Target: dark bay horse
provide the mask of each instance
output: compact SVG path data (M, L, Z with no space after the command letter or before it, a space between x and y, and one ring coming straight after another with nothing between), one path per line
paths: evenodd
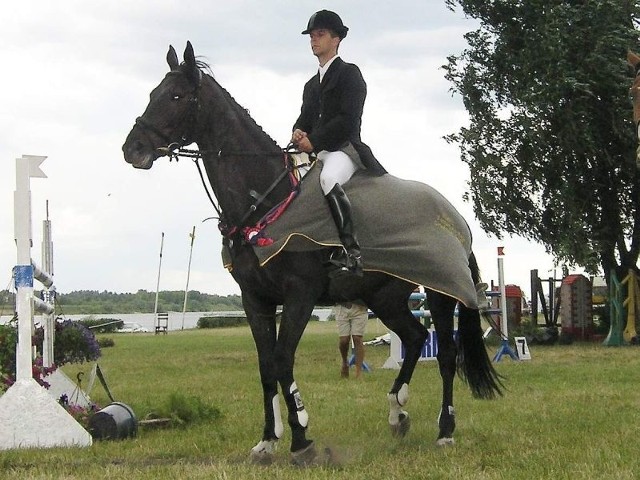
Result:
M258 353L260 377L263 389L264 425L261 439L251 450L251 461L265 463L272 460L276 443L285 431L280 413L279 387L286 405L292 437L290 449L294 463L305 465L325 462L326 451L317 448L307 436L308 414L293 374L296 349L315 305L329 305L347 299L362 299L387 327L397 334L405 347L405 359L387 397L390 406L389 423L394 434L404 435L409 427L409 416L404 408L408 400L408 386L428 333L424 325L413 316L408 305L408 299L416 284L379 271L366 271L362 279L350 285L347 293L332 285L327 266L332 249L322 247L312 251L283 251L262 267L252 247L241 234L243 227L256 224L273 206L290 195L291 188L283 151L206 71L208 66L196 60L191 44L187 43L183 63L179 63L175 50L171 46L167 55L170 71L150 95L150 101L143 115L137 119L123 146L125 160L136 168L150 169L156 159L195 142L217 201L223 240L233 265L231 273L241 288L243 304ZM501 379L492 365L483 342L480 311L475 299L468 305L427 286L427 299L439 341L438 363L443 385L437 442L442 445L453 442L455 424L453 404L453 381L456 371L467 381L474 396L480 398L492 398L501 393ZM469 254L462 259L464 279L473 290L480 282L478 267L469 245ZM454 341L454 310L459 305L458 336ZM282 305L282 314L279 329L276 324L276 308ZM429 209L429 205L421 205L419 209Z

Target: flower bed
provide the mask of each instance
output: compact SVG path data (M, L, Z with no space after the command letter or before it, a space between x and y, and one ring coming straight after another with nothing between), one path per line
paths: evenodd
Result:
M33 378L46 388L48 385L42 378L66 363L82 363L86 361L95 361L100 357L101 353L100 347L93 333L86 327L80 323L58 318L55 323L54 360L52 367L44 367L42 363L42 349L44 334L43 327L37 327L31 343L36 347L37 355L33 365ZM0 393L15 382L16 360L16 349L18 337L17 328L17 319L13 318L7 325L0 325Z

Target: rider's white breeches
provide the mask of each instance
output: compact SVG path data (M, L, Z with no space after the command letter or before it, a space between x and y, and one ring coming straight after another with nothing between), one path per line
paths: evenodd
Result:
M359 167L347 154L341 151L329 151L323 150L317 154L317 158L323 162L323 168L320 175L320 182L323 193L326 195L332 190L336 183L341 185L349 180Z

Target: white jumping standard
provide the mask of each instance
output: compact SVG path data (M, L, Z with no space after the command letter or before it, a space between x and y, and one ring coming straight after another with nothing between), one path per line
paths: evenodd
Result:
M517 353L510 347L507 330L506 290L503 266L503 247L498 247L498 254L499 292L486 291L484 296L497 296L500 300L500 309L493 309L483 308L484 313L501 315L501 322L503 331L498 331L501 337L501 345L493 360L498 362L506 354L514 360L520 359ZM423 346L420 354L419 361L430 360L437 360L438 347L437 336L434 328L431 324L431 313L424 308L426 297L423 286L419 288L419 292L413 292L408 300L414 301L418 300L422 302L419 310L412 310L412 314L417 318L424 318L425 325L429 325L429 335ZM390 332L390 354L382 367L388 369L399 369L404 359L405 350L400 339L394 332ZM520 347L522 359L531 359L525 337L515 337L516 342Z
M53 292L53 280L49 273L35 266L31 258L32 236L30 178L47 178L40 166L47 156L24 155L16 160L16 190L14 194L14 228L17 251L17 263L14 269L14 276L16 292L16 311L18 318L18 342L16 352L16 382L0 398L0 450L24 448L83 447L92 445L92 437L48 392L33 379L32 374L33 351L32 346L33 321L34 309L49 315L53 314L53 307L48 303L34 297L34 279L40 281L46 288L45 292ZM53 357L51 347L45 340L45 361L51 362ZM45 323L45 329L52 335L53 322Z

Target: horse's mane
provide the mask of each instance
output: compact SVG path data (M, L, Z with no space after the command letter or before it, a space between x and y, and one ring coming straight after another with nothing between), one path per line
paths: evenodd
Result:
M278 144L250 115L249 110L240 105L230 93L216 81L212 69L208 63L200 59L196 59L196 66L203 74L205 76L209 77L220 89L224 94L226 98L233 107L236 113L242 117L250 121L250 123L254 126L266 137L273 143L273 145L279 149L282 149ZM184 65L183 61L182 65Z

